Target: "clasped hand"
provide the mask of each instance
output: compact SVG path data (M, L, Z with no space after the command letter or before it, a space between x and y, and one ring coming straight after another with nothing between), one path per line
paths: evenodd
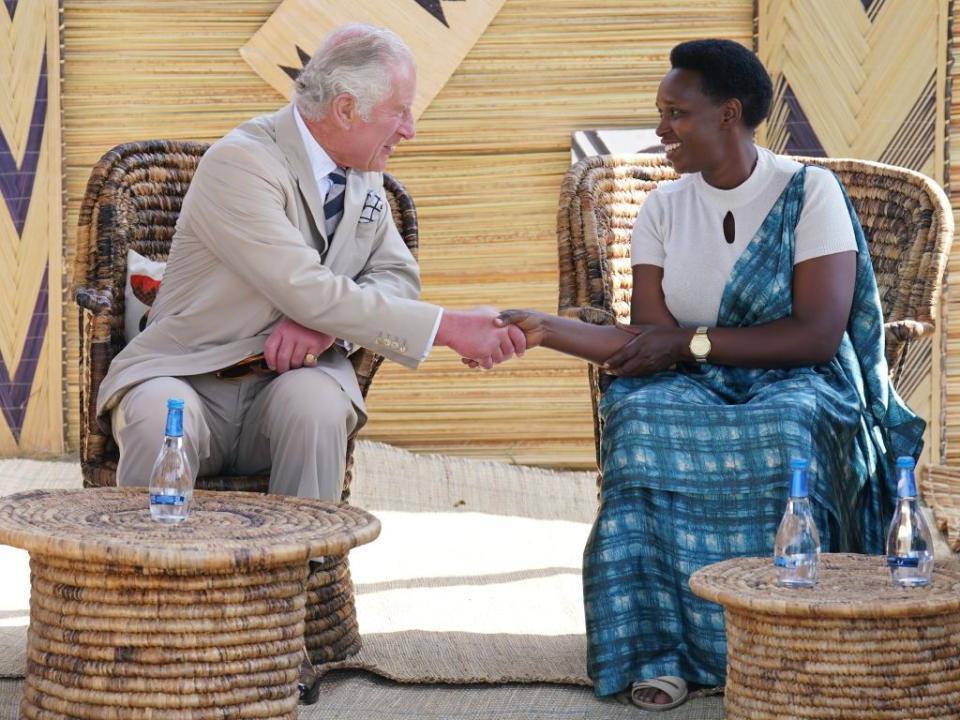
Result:
M527 347L526 339L521 329L517 327L497 322L498 311L490 307L478 307L467 311L445 310L442 317L435 344L448 346L460 355L463 363L471 367L489 369L515 355L522 356Z
M320 355L332 346L336 338L329 334L309 329L285 317L274 327L264 345L264 358L269 368L279 373L284 373L291 369L315 366Z
M634 336L625 343L615 352L606 359L602 366L604 372L612 375L628 377L638 377L650 375L670 368L681 360L680 347L684 345L684 332L681 328L659 325L637 325L617 324L619 329L629 332Z

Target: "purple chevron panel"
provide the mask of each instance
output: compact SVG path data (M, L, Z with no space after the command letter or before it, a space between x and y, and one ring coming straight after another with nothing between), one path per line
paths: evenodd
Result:
M788 84L784 93L784 101L788 108L788 116L785 123L788 133L788 137L784 152L794 155L804 155L816 157L825 157L826 153L823 148L792 89Z
M44 52L24 158L19 168L5 136L0 131L0 189L18 234L22 235L32 194L44 131L47 105L47 71L46 46Z
M0 356L0 408L15 438L19 442L28 401L39 361L48 321L48 267L45 267L20 360L12 379L5 361Z
M18 0L4 0L4 3L11 19L12 19L17 8Z

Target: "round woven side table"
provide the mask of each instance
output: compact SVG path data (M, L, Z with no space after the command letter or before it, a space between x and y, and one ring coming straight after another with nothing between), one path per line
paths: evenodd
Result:
M344 556L350 548L374 540L381 529L376 518L358 508L305 499L239 492L195 492L189 519L173 526L151 520L146 489L99 488L70 491L31 491L0 498L0 542L25 549L31 554L31 612L27 648L28 665L20 716L29 720L81 719L86 720L220 720L231 717L255 720L296 720L298 669L303 657L308 559L320 556Z
M854 720L908 720L960 718L960 567L957 563L939 564L929 587L905 589L892 585L883 557L846 554L823 554L816 587L809 589L789 589L776 586L771 558L739 558L704 567L689 579L693 593L724 606L727 640L726 720L780 720L787 718Z

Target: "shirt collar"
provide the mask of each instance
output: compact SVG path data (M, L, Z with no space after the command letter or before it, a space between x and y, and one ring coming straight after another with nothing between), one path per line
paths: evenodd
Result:
M327 153L311 134L306 125L298 109L294 105L293 112L296 124L306 151L309 164L319 188L326 178L337 166Z

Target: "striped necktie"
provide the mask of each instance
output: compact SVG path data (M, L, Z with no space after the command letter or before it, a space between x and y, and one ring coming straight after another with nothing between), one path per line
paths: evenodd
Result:
M325 227L328 242L332 237L343 214L344 206L346 181L345 172L342 168L338 167L329 173L330 186L327 193L324 205Z

